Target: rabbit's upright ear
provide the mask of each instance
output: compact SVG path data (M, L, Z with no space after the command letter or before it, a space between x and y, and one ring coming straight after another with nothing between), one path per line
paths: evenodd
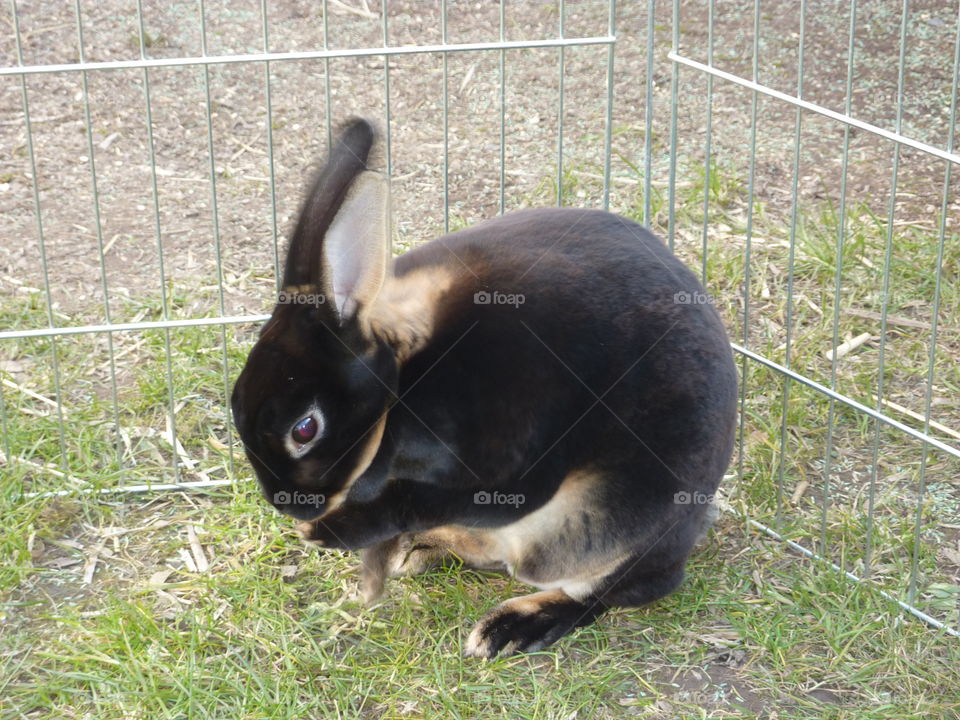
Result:
M333 221L323 241L324 268L334 305L341 323L353 317L360 311L370 308L379 293L384 281L386 264L389 256L389 194L386 178L377 173L366 171L354 180L347 197Z
M289 248L283 282L286 292L319 292L327 301L317 308L318 317L328 325L342 326L361 315L372 306L382 286L389 254L390 236L388 183L384 176L366 169L366 161L375 138L373 128L365 120L357 119L348 124L332 148L327 163L317 176L306 198Z

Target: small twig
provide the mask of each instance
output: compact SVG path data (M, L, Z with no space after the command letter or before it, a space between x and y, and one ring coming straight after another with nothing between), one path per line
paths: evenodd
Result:
M100 553L103 549L105 544L105 540L101 540L93 549L89 555L84 567L83 580L81 581L85 584L89 584L92 582L95 572Z
M881 399L880 403L884 406L901 413L920 422L926 422L927 420L923 415L887 399ZM931 419L929 422L931 428L933 428L956 439L960 440L960 432L946 426Z
M168 414L166 421L166 430L157 434L161 438L171 446L185 467L189 470L193 470L196 464L194 460L187 454L185 449L180 442L179 439L174 437L171 419Z
M195 573L199 571L194 560L190 553L184 548L179 548L178 554L186 567L189 571Z
M229 140L240 147L240 151L231 156L231 161L244 152L250 152L254 154L258 154L264 156L268 155L265 151L254 148L235 137L230 137Z
M103 256L107 255L112 248L116 242L121 236L121 234L117 234L113 235L106 245L103 250Z
M362 9L353 7L339 0L328 0L329 4L334 7L367 19L375 19L380 18L378 14L374 13L368 9Z
M54 25L44 26L32 30L21 32L21 41L25 41L35 36L64 28L70 27L71 23L59 23ZM15 33L8 36L9 40L15 38ZM11 30L14 26L11 22Z
M140 526L128 528L120 527L96 527L85 524L86 529L99 535L105 540L110 539L115 539L128 534L137 532L158 530L173 524L173 521L161 520L157 520L148 524Z
M869 333L863 333L841 344L834 349L828 350L824 352L826 359L831 360L837 359L838 360L851 352L870 340L873 336Z
M927 330L931 329L930 323L906 317L887 314L886 321L888 325L895 325ZM844 309L842 312L849 315L879 322L883 320L882 314L877 312L854 309ZM941 327L940 330L948 330L952 328Z
M32 125L43 122L51 122L64 119L67 119L71 117L70 115L57 115L59 116L37 117L31 116L30 121ZM0 126L26 125L24 119L17 119L15 120L8 120L0 121Z
M189 524L187 527L188 540L197 571L201 573L206 572L209 568L209 563L202 547L198 539L195 528L193 524Z
M122 349L116 353L114 357L114 361L115 361L138 349L147 341L147 337L142 337L134 343Z
M800 500L810 484L806 479L802 479L797 485L791 497L790 502L791 505L795 505Z
M641 182L633 178L611 175L610 180L611 182L629 185L637 185ZM604 180L604 176L599 174L582 171L577 171L575 170L570 173L575 176L599 180Z
M53 400L26 388L4 377L2 383L9 388L14 389L30 397L61 411L65 417L69 414L67 409Z
M108 150L115 140L120 137L120 132L114 132L107 136L98 146L103 150Z
M458 94L462 94L472 79L478 63L473 63L468 69L460 85L458 90Z
M39 471L48 473L55 476L66 480L82 487L88 485L88 482L74 476L68 475L57 469L48 463L40 463L17 456L7 457L0 449L0 464L7 464L13 461L20 463Z

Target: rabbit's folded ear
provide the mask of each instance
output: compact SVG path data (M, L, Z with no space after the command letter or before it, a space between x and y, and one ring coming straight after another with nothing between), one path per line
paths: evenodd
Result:
M322 294L326 301L316 309L317 317L327 325L342 326L360 316L373 305L383 283L389 252L390 231L388 182L384 176L366 169L366 162L375 139L374 129L366 120L356 119L348 124L333 145L327 162L315 179L304 202L288 252L283 284L287 292L313 292Z

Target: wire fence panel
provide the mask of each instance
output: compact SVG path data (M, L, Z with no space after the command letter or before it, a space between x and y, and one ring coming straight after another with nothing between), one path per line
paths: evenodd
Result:
M130 492L213 486L247 479L229 417L229 386L279 287L281 252L312 159L322 155L339 122L355 113L378 119L384 136L381 164L391 175L396 251L519 206L552 204L609 208L652 226L704 279L729 326L742 373L739 451L724 500L760 531L855 581L869 580L909 612L954 634L960 623L960 506L956 359L960 206L953 181L960 68L960 20L956 7L913 12L909 2L841 3L813 12L807 3L613 2L426 4L415 14L388 4L321 3L302 16L296 7L144 4L141 0L25 4L12 0L2 12L12 31L0 47L0 139L13 151L0 164L0 432L4 471L29 493Z
M852 0L835 13L812 15L804 1L791 8L753 4L753 32L744 34L735 13L713 2L703 7L673 2L674 27L707 29L676 34L668 58L677 74L706 91L699 255L706 281L737 324L735 349L744 359L738 486L730 498L755 527L854 580L869 578L911 613L956 636L960 603L953 557L958 517L956 416L950 397L957 364L951 353L956 281L950 266L960 208L951 192L951 172L960 159L955 147L960 18L954 6L930 23L926 12L912 13L909 2L862 5ZM686 104L697 104L704 97L673 80L671 135ZM716 126L716 113L738 102L743 125ZM918 57L925 52L936 71L925 79L917 70ZM740 246L743 267L734 272L730 243ZM678 246L688 232L671 219ZM927 102L937 108L924 123L918 119Z

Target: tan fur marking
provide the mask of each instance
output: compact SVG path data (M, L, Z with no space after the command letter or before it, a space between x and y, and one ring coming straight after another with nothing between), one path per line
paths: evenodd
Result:
M360 461L343 487L333 495L326 499L326 508L323 514L313 520L301 522L296 525L296 531L302 539L311 544L322 545L323 543L309 539L314 524L321 521L335 511L343 504L352 485L369 466L373 460L379 448L386 425L386 415L383 415L371 431L372 435L368 438L361 454Z
M414 543L434 546L445 555L454 554L470 566L479 568L502 565L502 561L497 555L497 548L492 544L488 535L481 531L471 530L456 526L444 526L427 532L414 535Z
M491 610L474 626L464 645L464 654L469 657L487 658L492 656L489 638L485 637L489 628L504 614L514 612L527 616L535 615L549 604L568 602L572 599L561 590L548 590L529 595L508 599ZM510 654L514 644L510 643L503 650L503 654Z
M622 562L626 555L625 550L615 543L602 549L587 550L586 533L589 526L595 534L603 523L603 513L596 510L593 492L600 480L593 472L577 471L568 475L552 498L543 506L512 524L490 531L502 553L508 557L508 568L517 579L534 586L548 590L562 590L578 600L587 597L600 582Z
M500 615L507 611L513 611L527 615L531 615L537 613L547 604L566 601L570 599L562 590L554 589L508 599L496 608Z
M561 592L575 599L584 599L629 556L629 549L616 543L588 553L585 546L586 517L595 532L602 526L603 515L593 507L592 490L600 478L591 473L575 472L568 476L554 495L544 506L508 526L488 530L455 526L445 526L391 540L365 560L365 584L378 594L386 577L418 573L452 554L462 559L469 566L488 569L506 569L519 580L549 592Z
M394 350L401 364L424 347L434 332L437 308L443 297L452 287L456 278L455 274L447 268L440 266L424 266L415 269L400 277L390 274L369 314L369 326L375 335L384 339Z
M326 501L327 509L319 520L333 512L343 503L353 484L367 469L372 462L380 446L386 425L387 417L385 413L371 431L371 436L367 440L360 457L359 462L343 487Z
M360 585L361 596L368 605L374 602L383 592L385 578L418 574L454 555L466 564L475 568L503 570L505 565L492 555L492 549L484 533L451 526L445 526L421 533L400 535L363 551Z
M294 285L286 286L281 290L281 294L291 295L306 294L322 294L322 290L317 284L303 284L299 285Z

